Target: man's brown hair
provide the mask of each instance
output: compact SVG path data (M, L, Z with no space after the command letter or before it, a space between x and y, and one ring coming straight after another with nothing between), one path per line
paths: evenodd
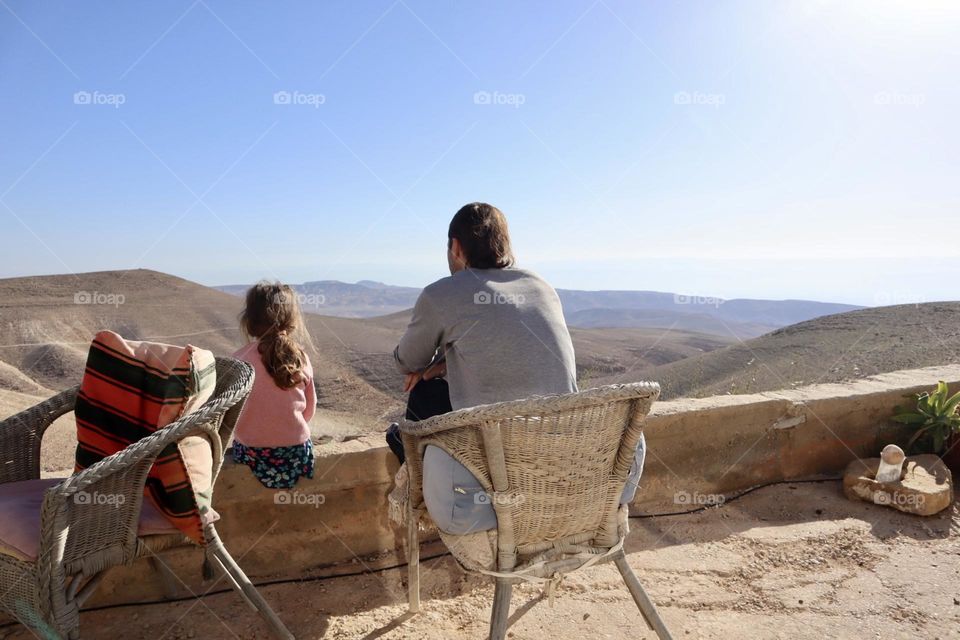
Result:
M450 224L448 235L451 244L454 238L459 241L465 254L469 267L479 269L505 268L513 266L515 261L512 251L506 218L500 210L490 204L475 202L462 207L455 215Z

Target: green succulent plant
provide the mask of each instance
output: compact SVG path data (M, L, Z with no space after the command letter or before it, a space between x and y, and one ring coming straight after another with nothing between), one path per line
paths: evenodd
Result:
M950 437L960 433L960 414L957 409L960 405L960 392L950 397L947 383L940 381L934 391L914 395L916 402L916 409L897 407L893 420L902 424L916 426L917 430L908 443L908 449L912 450L917 443L925 443L933 453L940 454L945 450Z

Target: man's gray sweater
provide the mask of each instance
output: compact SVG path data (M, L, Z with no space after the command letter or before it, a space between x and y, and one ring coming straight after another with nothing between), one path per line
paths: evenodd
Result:
M574 350L557 292L535 273L521 269L467 269L427 286L416 303L410 325L395 351L397 364L403 373L420 371L441 355L445 356L452 408L457 409L541 395L569 393L577 390Z

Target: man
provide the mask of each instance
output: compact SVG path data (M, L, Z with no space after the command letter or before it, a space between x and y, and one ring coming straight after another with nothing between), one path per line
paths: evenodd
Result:
M447 258L451 275L426 287L417 301L410 324L395 351L396 364L406 376L404 390L410 392L406 419L421 420L457 409L542 395L577 392L574 350L557 292L535 273L515 267L506 218L500 210L486 203L471 203L460 209L449 224ZM429 512L440 529L455 535L495 528L497 519L490 504L474 497L484 491L474 476L451 456L436 447L427 447L424 456L424 498ZM402 462L405 456L396 426L387 433L388 444Z
M472 203L459 210L449 225L447 258L451 275L428 286L417 301L409 327L394 352L398 367L407 375L405 390L413 391L415 400L422 380L439 380L444 373L449 389L450 406L455 409L542 395L573 392L577 390L574 351L557 292L533 272L515 268L506 219L502 212L489 204Z

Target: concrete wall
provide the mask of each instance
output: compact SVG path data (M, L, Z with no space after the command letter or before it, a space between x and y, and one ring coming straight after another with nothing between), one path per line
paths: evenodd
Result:
M904 444L911 431L888 420L895 406L904 402L904 395L932 388L938 380L960 384L960 365L891 373L851 383L818 385L787 391L656 403L645 429L649 450L643 482L632 507L633 514L686 511L717 494L732 495L755 486L778 481L839 474L851 459L876 455L888 442ZM345 443L317 448L316 477L300 482L296 490L301 504L275 504L275 493L262 488L247 468L227 463L216 488L214 504L223 517L217 528L228 547L253 581L336 574L403 563L403 535L387 520L387 497L398 465L379 435ZM90 606L151 600L205 591L201 578L201 554L193 548L163 553L163 561L178 576L167 581L147 561L113 571Z

